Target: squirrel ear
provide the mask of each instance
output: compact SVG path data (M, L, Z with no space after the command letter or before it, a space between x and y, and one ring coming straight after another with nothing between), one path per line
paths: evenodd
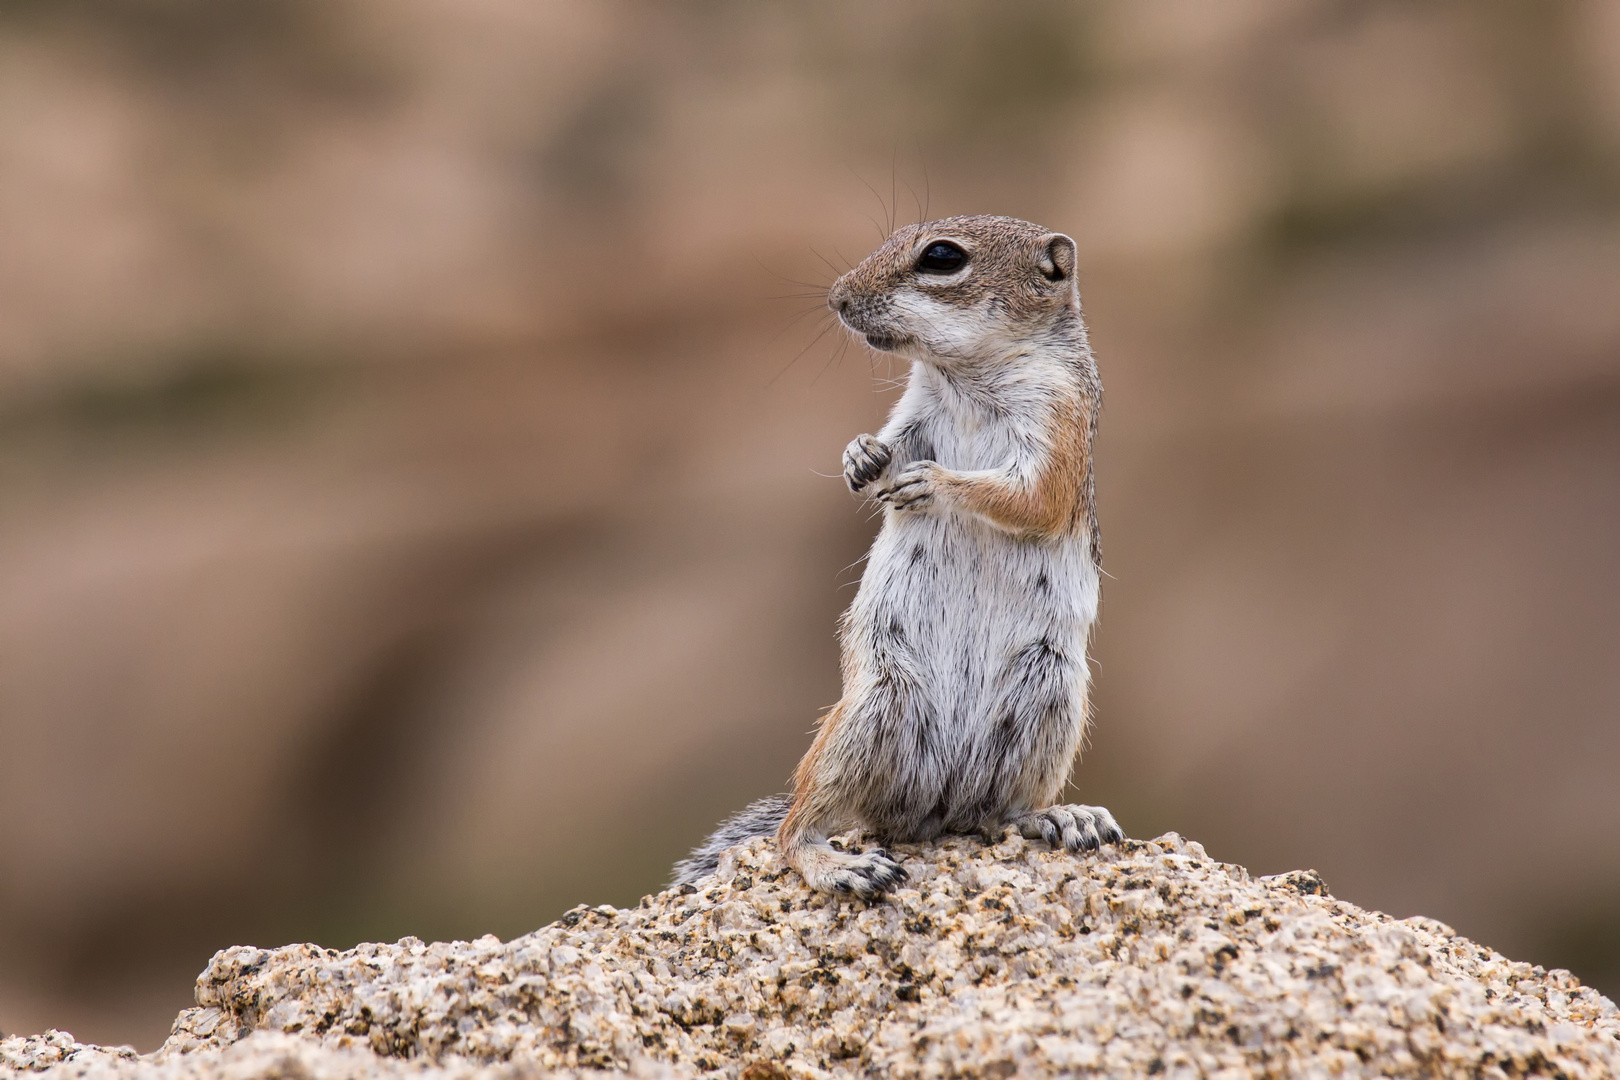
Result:
M1041 253L1037 266L1048 281L1057 282L1066 280L1074 274L1077 258L1077 249L1074 241L1064 234L1054 233L1044 237L1041 242Z

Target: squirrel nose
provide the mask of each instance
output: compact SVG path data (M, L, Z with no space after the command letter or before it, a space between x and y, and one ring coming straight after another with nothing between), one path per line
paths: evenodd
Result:
M847 314L851 304L848 292L841 280L834 283L828 294L828 306L841 315Z

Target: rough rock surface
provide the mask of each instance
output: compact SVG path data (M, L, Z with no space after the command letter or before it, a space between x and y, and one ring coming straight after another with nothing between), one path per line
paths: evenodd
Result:
M137 1080L194 1078L518 1075L551 1069L633 1069L643 1074L767 1077L1132 1075L1178 1077L1323 1076L1620 1077L1620 1010L1567 973L1512 962L1429 919L1396 920L1333 899L1311 871L1257 880L1171 834L1151 842L1129 841L1081 859L1014 836L990 846L972 838L897 850L913 879L891 902L869 905L810 894L763 840L732 851L702 887L667 891L630 910L577 908L557 923L515 940L426 945L413 939L337 952L308 944L273 950L239 947L219 952L197 982L197 1007L181 1014L165 1047L147 1058L80 1046L61 1034L0 1042L0 1068Z

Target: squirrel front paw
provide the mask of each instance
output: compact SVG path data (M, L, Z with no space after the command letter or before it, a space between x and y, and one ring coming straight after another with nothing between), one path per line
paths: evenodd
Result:
M919 511L929 508L935 501L941 489L940 480L941 468L933 461L923 460L910 463L891 482L876 493L875 498L884 505L900 511Z
M892 461L892 452L889 446L877 437L869 434L863 434L850 442L843 453L843 475L851 491L858 493L876 480Z

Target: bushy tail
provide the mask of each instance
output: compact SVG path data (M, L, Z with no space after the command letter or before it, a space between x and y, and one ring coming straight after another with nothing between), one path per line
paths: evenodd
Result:
M791 796L777 795L755 801L720 824L716 830L686 858L674 864L671 885L691 884L716 870L720 854L729 848L752 838L775 835L791 806Z

